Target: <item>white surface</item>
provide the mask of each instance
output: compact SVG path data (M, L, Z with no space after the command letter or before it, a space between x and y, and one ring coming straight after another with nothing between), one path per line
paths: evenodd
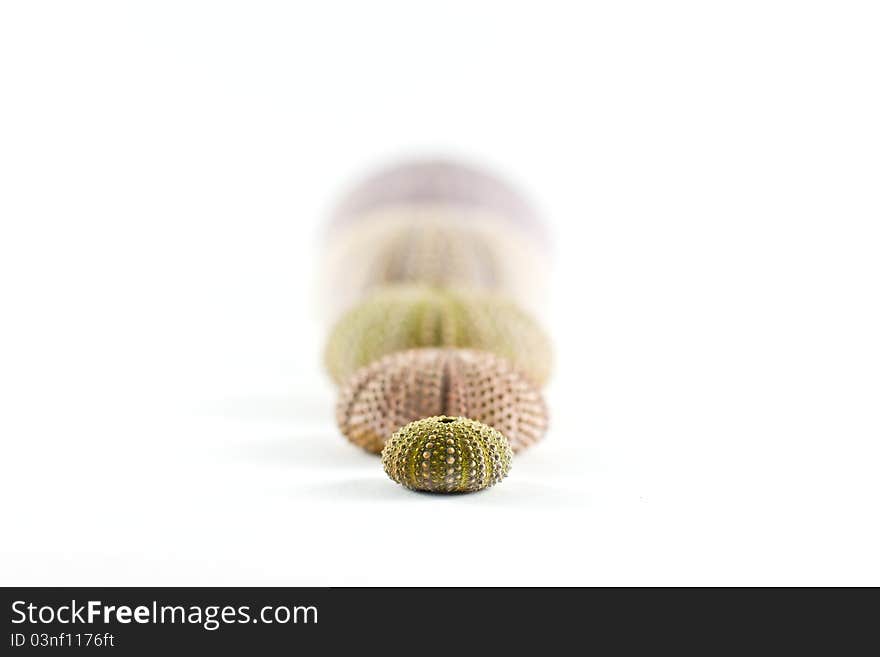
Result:
M880 163L880 21L875 3L817 2L652 3L453 2L411 3L7 2L0 9L0 408L1 584L880 584L878 522ZM548 393L555 423L545 443L518 458L508 481L480 495L446 498L411 494L387 480L377 460L346 444L332 422L333 391L319 369L323 330L314 318L312 288L322 214L355 176L404 154L458 155L493 167L529 187L552 223L557 242L554 314L546 321L558 344L558 369Z

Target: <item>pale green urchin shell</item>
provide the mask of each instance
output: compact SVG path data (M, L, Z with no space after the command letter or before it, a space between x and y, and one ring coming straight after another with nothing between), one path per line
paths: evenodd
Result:
M474 291L460 291L421 286L393 286L379 290L344 315L333 328L325 350L325 364L332 379L339 384L358 369L390 353L420 347L460 347L488 351L508 360L531 380L540 385L549 378L552 356L549 339L532 317L504 298Z
M498 431L484 424L467 418L443 416L436 416L411 422L392 435L381 452L384 470L393 481L413 490L443 493L473 492L490 487L505 478L511 467L512 451L506 438Z

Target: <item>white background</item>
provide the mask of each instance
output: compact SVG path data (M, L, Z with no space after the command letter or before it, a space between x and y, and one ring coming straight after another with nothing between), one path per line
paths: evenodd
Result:
M880 13L872 2L281 2L154 2L4 2L0 11L0 584L178 585L507 584L880 584L878 519L880 452ZM531 191L556 236L553 313L544 320L556 342L557 369L547 393L554 424L545 442L517 458L509 479L485 493L450 498L412 494L386 479L378 460L346 443L333 422L334 390L319 367L326 328L318 322L313 295L322 221L339 194L362 174L402 156L444 154L491 167Z

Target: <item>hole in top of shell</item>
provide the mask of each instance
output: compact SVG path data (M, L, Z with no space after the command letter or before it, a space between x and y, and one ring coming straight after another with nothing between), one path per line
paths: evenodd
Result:
M455 418L446 417L439 420L440 423L452 423L456 421L456 418Z

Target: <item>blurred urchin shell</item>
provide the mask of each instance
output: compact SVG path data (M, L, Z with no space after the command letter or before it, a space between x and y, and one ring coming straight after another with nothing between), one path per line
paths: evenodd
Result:
M549 255L536 239L518 230L512 230L508 221L481 210L456 208L440 204L423 204L416 206L398 206L376 209L334 233L322 255L319 297L324 316L334 319L373 290L384 285L405 283L460 287L504 294L532 312L542 313L548 295Z
M476 167L443 159L426 159L405 162L380 171L364 180L350 191L337 206L330 224L332 230L356 221L378 209L399 206L443 205L458 210L476 210L503 217L507 223L521 228L543 242L547 241L546 229L534 209L524 196L512 185L493 174Z
M442 493L473 492L487 488L499 482L509 473L513 453L506 438L498 430L471 419L459 417L438 416L418 420L406 425L391 436L382 452L382 461L385 471L391 479L410 489Z
M354 443L371 452L379 453L390 435L401 426L417 419L440 415L468 417L495 428L507 438L515 453L542 439L547 427L547 409L540 390L507 361L488 352L450 348L443 349L425 348L393 353L355 372L340 392L336 413L340 431Z
M491 352L506 359L536 383L543 384L550 375L552 357L550 342L538 324L526 313L504 298L482 293L418 286L395 286L381 289L346 313L336 324L331 332L325 351L325 364L333 381L341 383L359 369L391 353L422 347L461 347Z

